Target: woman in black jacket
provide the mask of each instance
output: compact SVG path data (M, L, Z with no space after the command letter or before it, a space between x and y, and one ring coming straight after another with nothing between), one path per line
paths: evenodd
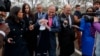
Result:
M6 41L7 39L5 46L4 56L29 56L29 54L26 44L27 44L24 38L25 33L26 31L26 27L25 23L23 19L23 15L22 11L20 7L15 6L11 9L10 14L6 21L8 23L10 30L10 32L7 36Z
M24 14L24 18L27 29L28 30L25 35L26 35L25 38L28 44L27 47L28 45L28 49L30 53L30 56L33 56L33 54L36 48L37 36L36 30L37 31L36 29L35 31L35 21L34 16L29 5L30 4L25 3L24 5L23 3L22 10ZM34 31L32 28L30 31L30 27L34 28Z

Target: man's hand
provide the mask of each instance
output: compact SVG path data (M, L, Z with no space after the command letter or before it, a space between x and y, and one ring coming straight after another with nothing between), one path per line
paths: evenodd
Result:
M39 19L39 23L40 25L48 22L49 21L45 19L41 19L40 21Z
M30 32L32 30L34 30L34 25L30 25L29 28Z
M68 21L66 20L63 21L65 22L63 23L68 24Z
M99 22L99 18L98 17L94 17L94 22Z
M12 38L8 38L7 41L9 44L15 43L14 42Z
M45 21L45 26L50 32L51 29L52 28L48 26L46 22Z

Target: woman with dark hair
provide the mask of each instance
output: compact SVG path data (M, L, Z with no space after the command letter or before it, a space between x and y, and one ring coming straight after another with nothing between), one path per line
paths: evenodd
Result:
M28 49L30 53L30 56L33 56L33 54L36 48L37 36L37 32L36 34L37 30L35 28L35 21L34 16L29 5L30 4L25 3L24 5L23 3L22 11L23 9L25 23L27 27L28 30L26 34L25 33L26 37L25 38L28 44L27 47L28 45ZM34 31L33 29L34 27ZM31 29L30 30L30 28L31 28Z
M92 13L96 11L92 8L94 7L89 7L86 11L86 13Z
M94 44L94 30L95 32L93 25L90 21L86 20L88 19L83 16L80 21L80 29L82 32L81 42L82 44L81 43L82 52L82 56L92 56ZM87 9L86 12L87 13L93 13L94 12L92 7L91 7ZM88 14L88 16L89 16L89 15ZM91 16L91 15L90 14L90 16Z
M5 45L4 56L29 56L29 53L26 45L26 41L24 40L24 36L26 31L26 27L25 23L23 19L23 15L22 11L20 7L14 6L15 7L11 8L10 14L7 19L6 22L8 23L10 30L10 32L7 36L6 40L7 40Z

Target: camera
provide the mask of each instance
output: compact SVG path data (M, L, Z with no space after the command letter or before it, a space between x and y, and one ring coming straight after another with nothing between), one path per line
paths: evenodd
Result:
M94 21L94 17L97 16L100 22L100 13L92 12L94 13L85 13L83 14L86 22L88 22L92 23Z
M63 26L66 27L68 26L68 24L63 22Z
M5 1L0 0L0 11L10 12L8 11L10 11L11 1L9 0L3 0Z
M66 18L61 18L62 23L63 27L67 27L68 26L68 22L63 22L66 21Z
M0 17L0 24L1 24L5 23L2 17Z

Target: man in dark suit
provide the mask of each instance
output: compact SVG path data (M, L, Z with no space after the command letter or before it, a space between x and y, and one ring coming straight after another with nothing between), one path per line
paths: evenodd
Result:
M35 22L34 20L35 24L35 26L36 26L34 30L37 36L38 36L39 32L39 26L37 26L37 24L38 20L42 18L45 13L43 11L43 6L41 4L37 4L36 10L37 10L35 14L34 15Z
M64 8L64 12L60 15L61 19L60 17L61 24L61 28L60 31L58 35L59 39L60 51L60 56L70 56L74 51L74 43L75 35L74 28L72 26L74 23L74 18L72 14L71 16L71 6L69 5L65 5Z
M74 12L75 24L78 26L80 26L80 21L82 16L81 9L80 5L76 5L75 7L76 11ZM80 31L77 29L75 29L76 35L76 37L78 41L77 44L78 42L78 47L80 50L81 44L81 31Z
M41 4L37 4L35 16L36 21L38 20L36 19L41 19L44 13L43 10L43 6Z
M35 26L34 30L35 34L34 34L37 38L37 43L36 54L37 56L38 48L38 44L39 46L38 42L40 38L39 37L39 27L37 21L38 23L38 20L42 18L45 13L43 11L43 6L41 4L37 4L36 11L34 15L35 22L34 20Z

